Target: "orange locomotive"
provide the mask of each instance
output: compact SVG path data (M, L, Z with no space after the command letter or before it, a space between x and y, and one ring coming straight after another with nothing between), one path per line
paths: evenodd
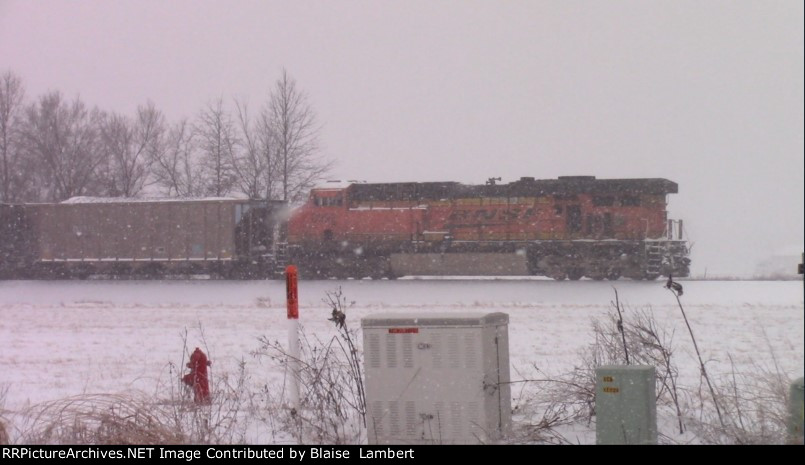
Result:
M484 185L466 185L454 182L350 184L312 189L307 203L293 212L288 225L288 239L290 259L298 265L302 278L331 277L395 277L403 275L540 275L560 279L617 279L622 276L634 279L655 279L661 275L687 276L689 272L688 246L683 237L682 222L667 219L667 195L678 192L677 184L665 179L597 179L591 176L573 176L547 180L525 178L506 184L497 184L493 178Z

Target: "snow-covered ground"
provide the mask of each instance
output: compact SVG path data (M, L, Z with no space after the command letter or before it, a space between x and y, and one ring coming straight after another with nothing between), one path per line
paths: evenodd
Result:
M135 389L151 393L165 385L169 364L180 365L184 350L200 346L210 353L213 375L236 371L239 363L244 360L254 383L277 378L277 368L249 356L262 336L287 342L285 312L285 284L278 281L64 281L52 282L0 281L0 391L7 389L4 410L14 412L40 402L85 393L111 393ZM512 376L515 380L535 365L547 373L558 374L571 370L578 361L579 351L592 342L591 318L605 314L614 298L613 283L592 281L560 282L537 279L446 279L434 280L412 279L393 281L304 281L300 283L300 320L309 334L333 335L330 310L323 302L326 292L341 287L347 299L354 302L347 315L349 325L359 326L360 318L373 313L406 312L504 312L510 315L510 345ZM738 369L773 365L773 358L792 379L803 375L803 286L801 282L685 281L682 300L709 368L716 375L730 371L729 355ZM698 364L674 296L663 287L663 282L616 281L621 303L633 310L650 306L661 324L675 331L674 342L683 382L698 384Z

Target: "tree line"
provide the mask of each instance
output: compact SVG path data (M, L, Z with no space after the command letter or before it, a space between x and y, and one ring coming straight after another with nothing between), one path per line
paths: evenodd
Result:
M77 196L130 197L149 195L173 197L244 196L253 199L297 201L330 169L331 163L320 156L318 136L320 128L306 95L284 69L263 104L253 112L246 102L234 100L229 110L221 97L209 103L200 110L195 118L170 122L152 102L141 104L133 115L108 112L88 105L78 97L69 100L60 91L51 91L28 102L22 80L9 70L0 76L0 202L57 202Z

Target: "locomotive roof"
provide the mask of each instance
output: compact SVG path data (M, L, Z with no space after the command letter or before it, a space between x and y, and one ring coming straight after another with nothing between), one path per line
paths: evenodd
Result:
M516 197L577 194L581 193L596 194L652 194L661 195L678 192L678 185L666 179L658 178L612 179L597 179L593 176L565 176L557 179L537 180L533 178L525 177L507 184L479 185L469 185L456 182L393 183L353 184L348 187L352 200L409 200L441 198L485 197Z

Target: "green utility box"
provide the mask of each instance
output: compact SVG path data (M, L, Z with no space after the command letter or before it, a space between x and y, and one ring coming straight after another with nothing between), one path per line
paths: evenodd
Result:
M595 400L596 422L596 444L657 444L656 398L655 393L655 370L653 366L630 366L610 365L596 368L596 395Z

